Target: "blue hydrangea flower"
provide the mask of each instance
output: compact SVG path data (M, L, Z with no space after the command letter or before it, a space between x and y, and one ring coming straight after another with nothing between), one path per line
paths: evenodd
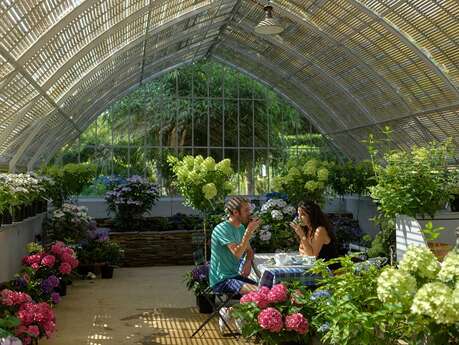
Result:
M318 290L314 291L310 298L310 300L314 301L320 298L330 298L331 296L330 292L326 290Z

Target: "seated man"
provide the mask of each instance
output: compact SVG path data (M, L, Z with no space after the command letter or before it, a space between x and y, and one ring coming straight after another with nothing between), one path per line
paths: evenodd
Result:
M260 225L260 220L256 219L250 221L250 205L247 199L240 197L232 197L225 205L225 210L228 215L228 219L215 227L212 234L211 243L211 250L210 271L209 275L210 285L215 292L223 293L238 294L242 295L257 289L256 282L248 278L251 271L252 262L254 254L249 242L253 233L257 230ZM240 274L239 271L239 262L246 253L246 259Z

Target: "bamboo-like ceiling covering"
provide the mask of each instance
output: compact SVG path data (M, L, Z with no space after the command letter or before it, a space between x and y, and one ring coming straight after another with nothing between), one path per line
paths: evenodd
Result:
M202 58L210 58L233 67L270 86L297 108L323 133L349 156L361 158L366 154L361 142L371 132L379 135L386 124L394 129L394 143L403 148L449 137L459 138L459 2L455 0L278 0L270 1L285 30L278 36L257 35L253 29L264 16L263 7L267 1L236 0L0 0L0 163L9 165L12 170L17 166L32 168L79 135L108 106L143 83L175 68Z

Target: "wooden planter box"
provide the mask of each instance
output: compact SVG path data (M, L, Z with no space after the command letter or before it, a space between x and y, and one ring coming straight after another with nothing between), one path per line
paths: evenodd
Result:
M125 255L121 265L125 267L165 266L186 265L193 265L193 255L192 234L198 231L180 230L176 231L150 232L110 232L110 239L117 243L124 249Z

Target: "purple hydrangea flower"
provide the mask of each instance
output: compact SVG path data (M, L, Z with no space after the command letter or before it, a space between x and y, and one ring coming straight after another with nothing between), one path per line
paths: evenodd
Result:
M52 287L58 287L60 283L59 279L54 275L52 275L47 278L47 279L49 283Z
M42 290L44 294L49 294L53 291L54 287L53 286L48 279L43 279L40 285Z
M192 276L195 281L197 281L202 282L207 281L209 274L209 266L206 262L206 264L198 266L195 267L192 271Z
M54 291L51 295L51 299L53 304L58 304L60 301L60 297L59 293L55 292Z

